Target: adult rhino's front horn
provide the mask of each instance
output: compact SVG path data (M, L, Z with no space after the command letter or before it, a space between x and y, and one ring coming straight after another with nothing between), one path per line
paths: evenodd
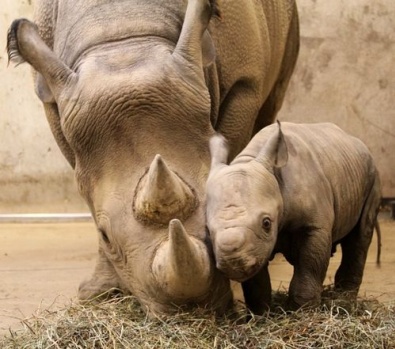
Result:
M210 286L212 274L210 258L208 254L207 248L204 243L187 234L181 222L174 218L169 225L169 235L168 240L164 241L158 249L152 264L152 270L155 278L160 288L176 299L183 299L198 298L206 294Z
M134 202L134 211L137 218L148 223L168 224L171 219L176 218L184 220L194 211L197 205L197 200L193 191L177 174L170 170L160 155L156 155L148 170L137 185Z

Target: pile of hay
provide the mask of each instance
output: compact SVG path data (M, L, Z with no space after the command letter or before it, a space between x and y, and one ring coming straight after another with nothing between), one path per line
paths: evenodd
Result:
M64 309L54 312L48 312L24 321L24 329L13 331L6 337L0 339L0 347L4 349L15 348L106 348L162 348L203 349L238 348L242 349L251 348L395 348L395 303L383 304L373 300L360 300L353 302L326 300L320 309L312 310L304 309L294 312L285 312L282 307L286 295L278 293L276 297L276 304L271 313L261 317L254 317L248 322L244 321L246 314L241 314L218 318L200 311L193 313L182 313L163 319L148 319L136 301L131 297L120 298L89 305L74 304Z

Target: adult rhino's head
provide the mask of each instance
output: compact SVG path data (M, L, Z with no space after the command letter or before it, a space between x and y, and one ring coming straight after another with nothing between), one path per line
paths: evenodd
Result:
M8 48L9 58L30 63L36 71L36 92L43 102L54 135L65 156L74 168L79 191L89 205L99 232L99 260L92 279L81 284L79 296L84 299L92 297L114 286L132 292L148 309L158 313L169 312L182 305L195 304L223 310L232 298L228 280L215 269L209 242L206 237L204 204L205 200L205 183L209 169L208 141L214 132L210 122L211 105L209 92L205 82L203 64L213 59L213 47L206 29L214 8L207 1L191 0L188 4L183 25L178 33L170 33L168 38L154 37L138 37L95 45L86 50L66 64L43 42L34 24L27 20L14 21L9 32ZM145 26L140 22L139 30Z
M258 272L260 268L268 263L276 242L283 209L282 197L278 182L274 174L275 169L285 165L288 157L286 148L280 127L277 134L272 135L256 157L241 153L239 157L246 160L235 159L234 163L227 165L228 152L224 138L218 134L210 140L210 147L212 159L211 171L207 183L207 225L213 245L217 266L222 271L231 279L238 281L245 281Z

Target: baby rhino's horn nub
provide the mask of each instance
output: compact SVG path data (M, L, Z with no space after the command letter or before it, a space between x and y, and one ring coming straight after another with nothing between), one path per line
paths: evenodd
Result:
M158 154L154 159L150 166L148 171L142 179L137 187L134 203L134 210L137 217L145 221L157 223L166 224L173 218L185 219L195 210L197 203L196 198L192 189L175 173L169 169L162 157Z
M188 235L181 222L177 219L173 219L169 225L169 238L160 246L154 259L152 269L155 277L158 282L160 287L164 289L166 293L180 299L197 298L205 294L210 286L211 266L209 257L206 246L198 240Z

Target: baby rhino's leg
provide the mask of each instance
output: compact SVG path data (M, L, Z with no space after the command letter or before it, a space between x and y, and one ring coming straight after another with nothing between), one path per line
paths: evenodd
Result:
M318 229L299 234L297 242L293 247L292 256L293 254L294 273L290 284L288 304L291 309L296 309L303 306L318 306L320 303L323 284L329 263L331 252L331 232L327 230L322 230Z
M359 221L350 233L341 241L342 253L342 258L340 266L335 275L335 289L340 292L345 293L350 296L356 297L362 282L363 273L367 256L373 233L381 198L378 179L371 191L365 204Z
M262 315L265 311L269 309L271 301L271 292L272 292L269 272L268 271L268 265L264 265L261 269L256 275L246 281L242 283L243 294L247 308L254 314L258 315Z

